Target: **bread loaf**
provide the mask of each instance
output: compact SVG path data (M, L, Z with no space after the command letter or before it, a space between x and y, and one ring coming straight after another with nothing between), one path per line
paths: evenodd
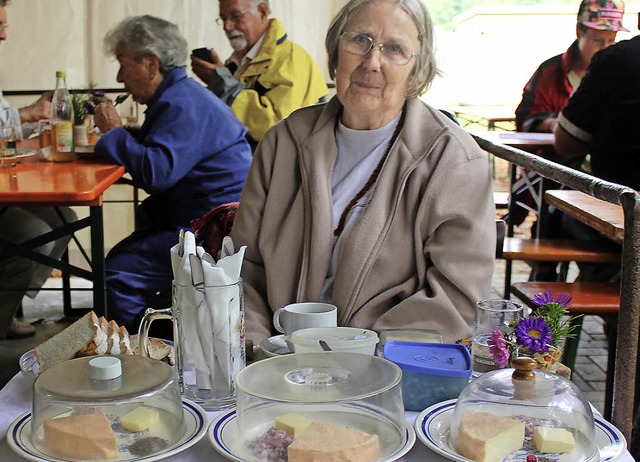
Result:
M131 337L126 328L118 325L114 320L108 322L104 317L98 318L94 312L89 312L76 322L35 348L34 352L41 372L61 362L72 358L108 354L124 354L128 355L139 354L137 335ZM159 339L149 338L149 349L151 358L161 360L171 365L175 364L175 353L172 347Z
M83 351L96 350L102 347L106 349L107 339L107 334L101 329L99 320L94 312L90 312L56 335L39 345L34 349L34 353L38 362L41 372L63 361L74 358L76 354Z

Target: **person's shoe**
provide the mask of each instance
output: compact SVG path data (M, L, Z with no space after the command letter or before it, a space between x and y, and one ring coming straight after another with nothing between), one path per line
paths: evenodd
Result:
M20 321L15 318L13 318L12 322L9 328L7 335L7 339L17 339L30 337L35 335L36 331L35 327L30 324L26 322Z

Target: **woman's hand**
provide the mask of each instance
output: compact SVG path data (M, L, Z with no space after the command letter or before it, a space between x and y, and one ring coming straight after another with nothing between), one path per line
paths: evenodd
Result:
M94 117L94 123L100 130L104 134L115 128L122 126L122 121L115 108L111 103L106 102L102 102L95 108Z

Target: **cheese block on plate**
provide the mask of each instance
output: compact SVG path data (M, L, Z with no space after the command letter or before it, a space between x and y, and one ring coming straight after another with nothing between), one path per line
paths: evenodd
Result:
M314 422L288 446L288 462L370 462L377 459L379 452L379 442L378 435L366 433L358 430L320 422Z
M276 418L275 423L275 428L278 430L282 430L294 438L298 437L311 425L312 421L301 414L295 413L288 413Z
M160 415L158 411L145 406L140 406L122 417L120 423L126 429L132 432L139 432L152 427L160 422Z
M554 428L538 426L534 429L533 441L538 452L545 453L564 453L571 452L575 447L575 440L571 432L562 428Z
M60 457L89 460L112 460L118 458L118 449L115 435L108 420L104 414L73 415L59 418L48 419L43 422L45 443L52 453Z
M524 443L525 427L523 422L510 418L498 416L490 413L470 411L463 416L460 423L456 451L462 455L477 462L489 462L502 461L505 456L514 451L521 449Z

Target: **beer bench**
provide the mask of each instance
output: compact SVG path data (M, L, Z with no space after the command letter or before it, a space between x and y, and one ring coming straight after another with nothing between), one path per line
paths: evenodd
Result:
M569 262L586 263L621 263L621 252L620 247L614 244L572 240L505 237L501 249L498 250L497 257L510 261L518 260L525 261L571 263ZM507 265L505 272L505 283L504 298L508 299L511 291L511 265Z

